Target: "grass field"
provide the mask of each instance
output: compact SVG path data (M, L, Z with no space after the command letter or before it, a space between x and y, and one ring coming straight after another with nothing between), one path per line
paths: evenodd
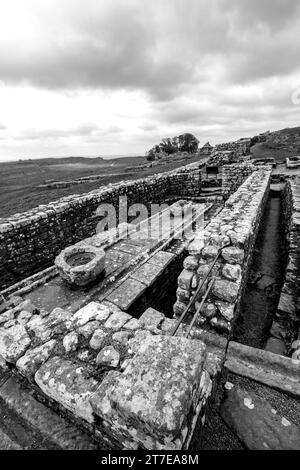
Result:
M110 183L131 179L135 179L174 169L187 163L191 163L199 160L199 155L188 159L182 156L175 157L171 162L149 168L126 171L127 167L132 167L148 163L144 157L128 157L106 160L99 158L89 158L79 157L43 159L14 162L0 162L0 217L4 218L16 213L24 212L41 204L46 204L68 195L85 193ZM65 181L91 175L104 175L101 181L89 182L66 188L44 189L36 187L48 180Z
M287 156L288 157L298 155L300 152L300 127L293 128L289 128L279 131L283 141L278 140L278 136L276 136L276 133L273 133L268 137L266 142L257 144L251 148L251 152L254 158L272 157L279 163L284 163Z

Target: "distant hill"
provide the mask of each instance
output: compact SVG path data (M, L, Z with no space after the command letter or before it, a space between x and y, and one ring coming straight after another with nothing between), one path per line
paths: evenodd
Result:
M11 163L24 164L36 164L43 165L47 166L47 165L55 163L59 160L60 163L83 163L87 164L89 163L94 164L98 162L96 161L101 161L105 160L101 157L90 157L74 156L71 156L67 157L52 157L28 159L20 159L16 161L12 161Z
M287 128L270 133L266 138L266 142L259 143L251 147L251 152L254 158L269 157L274 157L277 162L284 162L286 157L300 155L300 127L293 128Z

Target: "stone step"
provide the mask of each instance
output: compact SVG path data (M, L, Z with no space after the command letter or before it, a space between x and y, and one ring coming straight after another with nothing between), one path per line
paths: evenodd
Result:
M29 391L22 387L15 378L11 377L4 383L0 389L0 400L5 405L4 408L12 412L12 421L11 427L15 428L13 417L15 418L16 427L19 421L29 428L29 432L38 433L36 447L40 449L43 448L70 450L94 450L99 449L99 445L94 443L91 437L83 432L53 411L34 398Z
M201 193L222 193L222 188L219 186L215 187L208 187L204 188L206 187L201 188Z
M290 393L292 396L300 397L299 366L299 362L283 356L267 351L257 349L234 342L230 341L225 362L225 368L231 372L238 375L249 378L263 384L281 391Z

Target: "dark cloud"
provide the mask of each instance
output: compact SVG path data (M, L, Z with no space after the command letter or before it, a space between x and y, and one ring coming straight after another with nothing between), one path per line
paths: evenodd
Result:
M2 80L12 83L27 82L47 88L64 88L68 90L74 88L138 89L145 90L161 99L165 99L172 95L177 86L187 81L188 75L192 79L193 69L189 62L180 60L175 53L163 58L157 52L160 46L156 42L157 31L152 27L151 18L144 18L142 8L126 6L121 2L117 2L118 8L114 7L105 12L96 9L94 17L86 16L84 12L86 5L82 3L82 19L74 18L71 10L71 17L65 19L68 24L68 33L50 37L46 27L45 34L41 29L40 46L31 42L25 43L22 48L17 47L7 53L7 40L0 44L0 75Z
M260 25L266 26L277 32L286 27L287 24L295 21L295 19L299 13L299 2L292 0L223 0L223 5L231 14L235 12L237 22L244 28L248 28L252 29Z
M37 142L45 139L50 147L56 140L68 144L74 137L87 143L107 139L108 145L117 140L120 148L128 148L130 140L140 147L142 142L153 144L151 139L174 135L186 130L194 131L199 138L214 135L219 139L251 133L271 127L283 127L296 121L299 108L291 103L291 93L300 83L300 43L298 39L300 24L300 3L295 0L134 0L90 0L86 2L82 0L43 0L9 0L10 10L1 9L0 26L0 84L11 85L28 84L34 89L42 89L74 101L91 92L103 97L104 108L95 100L95 108L99 105L99 116L102 127L89 121L97 121L96 112L90 120L88 105L83 107L85 115L78 118L87 123L72 127L68 122L60 129L46 121L44 130L29 124L31 128L13 133L21 146L21 140ZM129 99L121 103L118 111L114 101L113 111L105 121L109 101L106 96L118 96L123 94L132 96L133 107ZM135 96L138 103L136 111L134 103Z
M28 21L27 30L33 21L33 37L20 45L11 38L0 40L0 79L15 83L25 81L41 87L70 90L78 88L93 88L139 90L145 91L157 100L166 101L185 92L186 87L206 82L205 70L212 64L223 65L220 73L229 80L247 82L270 76L286 74L297 69L300 50L300 42L295 40L293 25L299 26L299 3L294 0L197 0L175 0L163 2L130 1L125 3L117 0L104 7L106 2L92 1L88 5L82 1L71 2L67 0L59 5L61 16L47 2L44 11L35 1L34 15L24 18L24 22Z

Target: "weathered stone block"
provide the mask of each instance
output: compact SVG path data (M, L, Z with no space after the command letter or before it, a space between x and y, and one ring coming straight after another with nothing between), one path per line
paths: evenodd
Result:
M141 328L139 320L135 318L133 318L127 322L124 326L125 329L131 330L135 330Z
M217 246L209 245L210 246L206 246L202 251L202 255L203 259L208 260L206 261L211 261L217 256L218 252L218 248Z
M280 339L271 337L272 338L269 338L266 345L265 350L278 355L284 356L286 352L286 349L284 341Z
M174 305L173 307L173 311L175 316L179 316L183 313L187 306L187 302L186 304L181 301L177 300Z
M225 278L230 280L235 281L239 279L241 277L242 273L240 265L236 265L228 264L228 263L223 266L222 273Z
M183 270L178 278L178 286L183 289L188 290L190 290L192 281L194 274L192 271L189 271L185 269L186 270Z
M67 409L73 413L75 417L81 418L92 424L94 420L93 413L89 400L97 388L99 384L95 379L87 377L83 368L72 362L58 357L53 357L46 362L35 374L35 380L37 384L45 394L62 405Z
M234 316L234 314L235 304L231 304L226 302L218 301L216 301L216 306L217 306L220 313L228 322L231 322L233 320Z
M129 321L132 317L128 314L120 310L120 311L113 314L110 317L104 324L105 328L114 330L118 330L122 328L125 323Z
M163 320L164 318L164 314L152 308L148 308L141 316L139 320L141 325L141 328L150 329L156 329Z
M94 302L90 302L89 304L79 310L73 315L72 319L72 323L77 327L83 326L91 320L104 321L107 319L112 312L108 305L101 303Z
M118 332L113 334L112 336L112 340L117 342L118 343L124 346L127 346L128 344L129 337L130 333L129 331L120 331Z
M84 336L85 339L89 340L93 334L95 330L99 329L99 328L101 325L101 323L97 321L91 321L79 328L78 329L78 333L83 336Z
M284 312L291 314L294 314L296 311L295 301L293 296L283 293L282 293L280 297L279 303L278 306L278 310Z
M7 329L0 328L0 355L8 362L14 363L23 355L30 345L31 341L24 326L20 325L16 325Z
M67 354L76 350L78 345L78 337L77 333L73 332L69 332L63 339L63 345L65 350Z
M242 264L244 260L244 250L241 249L236 247L227 247L222 250L222 256L225 260L226 261L231 264Z
M213 295L219 299L227 302L232 303L236 302L238 296L239 290L239 283L225 280L217 279L214 283L212 290Z
M144 283L137 281L138 280L128 278L118 287L110 294L108 295L107 300L113 303L121 309L127 311L134 302L136 300L143 294L147 287Z
M91 339L90 340L89 344L92 349L97 350L102 349L100 348L104 345L106 337L107 337L107 333L106 333L101 329L96 329L93 334Z
M106 366L116 368L119 364L120 359L120 355L118 351L112 346L108 346L104 348L98 353L98 354L96 358L96 364L100 366Z
M112 430L121 428L125 444L127 440L135 442L145 449L182 449L193 429L193 424L188 420L189 411L193 414L199 412L199 403L201 394L205 381L201 385L202 371L206 356L206 349L203 343L193 340L163 336L148 336L141 346L138 352L128 364L123 374L108 375L90 400L95 413L110 424ZM209 394L209 386L205 392Z
M50 341L40 346L29 351L17 361L16 366L19 370L21 374L28 378L32 378L41 365L48 360L57 343L56 340L50 340Z
M148 286L150 286L160 275L163 271L165 269L161 266L150 263L146 263L137 269L132 273L131 272L130 278L137 280Z
M199 239L196 239L189 244L188 249L189 252L191 256L195 256L200 255L204 247L204 235L203 238Z
M67 331L67 324L72 314L65 310L59 308L55 308L47 317L42 317L39 315L34 315L29 321L26 325L26 328L30 334L33 334L36 341L39 342L45 342L49 340L56 334L61 334Z
M196 271L198 267L198 259L194 256L189 256L184 260L183 265L184 269L192 271Z
M282 416L266 401L253 394L250 394L246 391L230 385L230 390L227 391L227 397L221 408L221 413L222 417L230 428L235 432L247 448L251 450L300 450L300 431L298 427Z

